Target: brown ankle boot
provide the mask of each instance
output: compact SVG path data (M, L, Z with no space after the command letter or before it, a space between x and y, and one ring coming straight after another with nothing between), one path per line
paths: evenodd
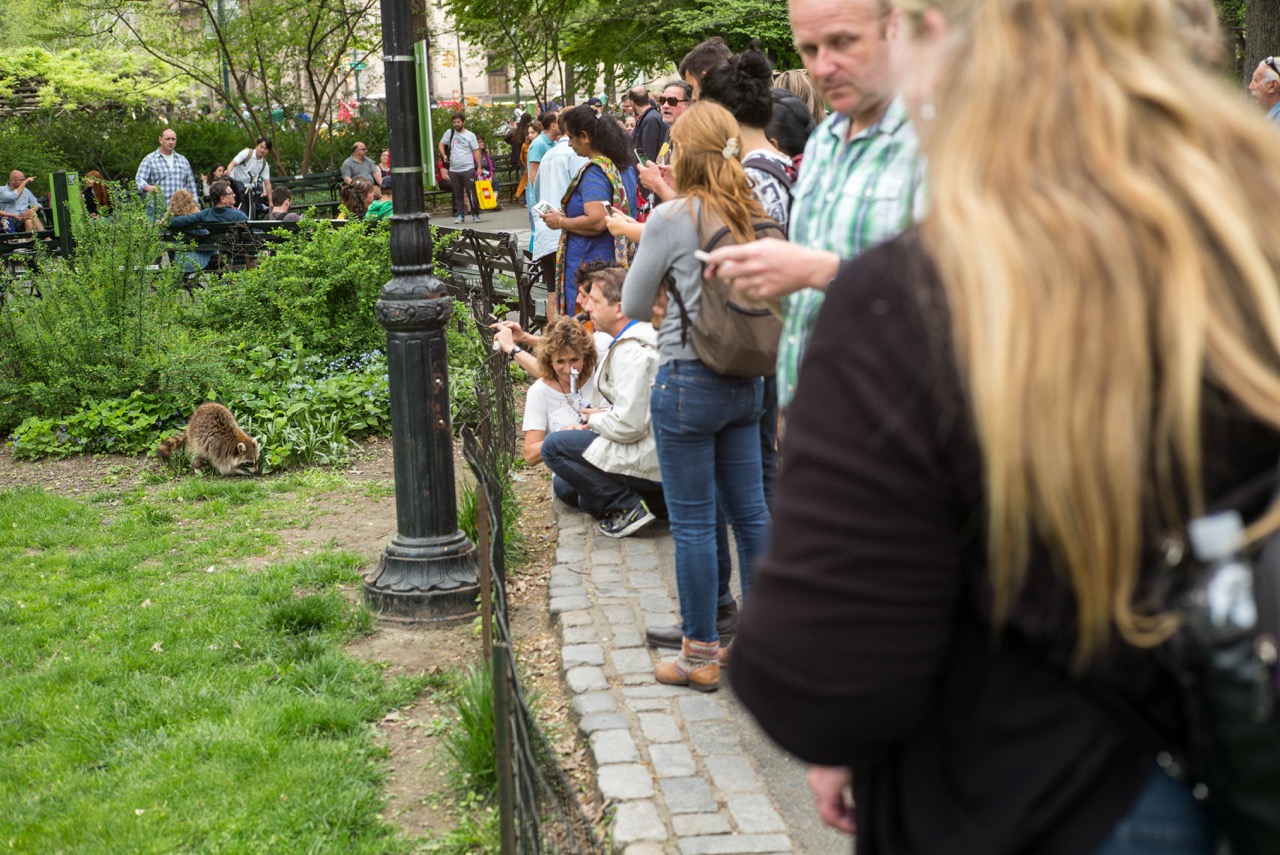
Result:
M655 665L654 674L658 682L670 685L686 685L695 690L705 692L717 691L719 684L720 669L719 654L719 646L717 642L699 642L687 638L683 639L681 652L676 658L664 660Z
M730 651L731 647L731 643L729 643L719 649L718 654L718 661L721 668L727 668L729 664Z

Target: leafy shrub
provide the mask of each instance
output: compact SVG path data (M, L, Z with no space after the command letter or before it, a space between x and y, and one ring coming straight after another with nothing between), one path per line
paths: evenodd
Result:
M256 268L223 276L218 286L208 289L200 303L193 308L186 323L195 328L218 328L248 343L276 345L294 338L304 350L334 354L368 352L385 344L385 332L374 317L374 305L383 286L391 279L389 221L377 221L334 228L325 222L304 219L293 234Z
M180 268L155 264L166 249L140 201L120 196L113 216L80 223L78 246L73 259L42 258L39 271L40 299L19 293L12 295L0 317L0 431L7 430L27 415L46 417L70 413L86 401L127 397L135 391L164 394L178 400L198 397L204 389L225 383L227 375L209 331L182 328L177 322L178 295L182 293Z

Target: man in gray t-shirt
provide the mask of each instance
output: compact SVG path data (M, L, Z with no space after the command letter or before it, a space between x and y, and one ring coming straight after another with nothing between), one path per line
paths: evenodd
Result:
M465 129L465 118L461 112L452 115L452 128L443 135L439 145L440 156L448 165L452 189L454 210L456 214L455 223L462 223L469 206L474 222L480 222L478 200L475 193L475 185L478 142L475 134Z
M376 186L381 186L382 175L380 166L367 156L367 145L362 142L356 142L353 146L352 155L343 162L340 169L344 184L349 184L358 177L364 179Z

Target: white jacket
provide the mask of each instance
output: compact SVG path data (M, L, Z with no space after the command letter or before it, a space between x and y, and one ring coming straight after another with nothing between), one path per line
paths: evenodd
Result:
M596 386L592 407L611 406L607 411L589 416L588 427L599 435L586 450L584 458L601 470L661 482L661 476L649 412L650 394L658 366L657 333L650 323L636 321L627 328L612 345L595 374Z

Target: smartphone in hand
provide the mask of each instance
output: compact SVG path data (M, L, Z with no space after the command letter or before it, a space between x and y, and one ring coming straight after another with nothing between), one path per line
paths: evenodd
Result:
M533 213L538 216L542 216L552 210L552 205L548 202L544 200L540 200L533 205L532 208Z
M648 160L642 148L637 147L635 150L635 153L640 164L646 164Z

